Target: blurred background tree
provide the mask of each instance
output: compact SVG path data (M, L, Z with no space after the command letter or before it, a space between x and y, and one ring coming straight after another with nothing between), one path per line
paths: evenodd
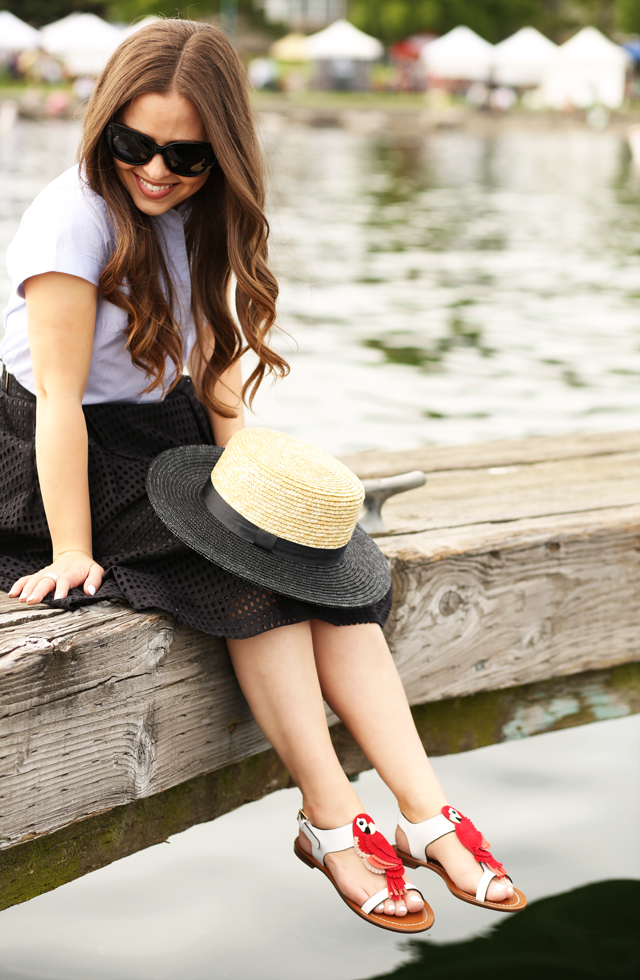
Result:
M361 29L378 37L387 44L417 32L432 32L442 34L461 24L465 24L486 39L494 43L507 37L523 26L533 26L560 42L583 26L592 25L609 34L617 27L622 30L632 32L640 29L640 0L351 0L349 7L350 19Z
M264 18L260 4L248 0L219 0L0 0L0 9L9 10L17 16L37 27L53 22L74 12L92 12L109 20L127 23L145 16L150 15L205 17L220 15L221 9L232 5L245 22L252 24L263 24Z
M21 19L30 23L34 26L38 27L64 17L73 12L92 12L104 17L109 5L108 0L0 0L0 9L8 10Z
M353 0L350 4L350 17L357 26L387 43L396 41L413 33L431 31L438 34L444 33L461 24L468 26L489 41L494 42L508 36L520 27L529 24L537 27L551 5L543 0Z
M416 32L444 33L457 25L465 24L491 42L499 41L523 26L532 25L558 41L564 40L579 28L591 24L609 35L617 29L626 33L640 33L640 0L348 0L349 19L363 30L389 44ZM265 26L261 0L0 0L0 9L7 9L35 26L40 26L77 11L92 12L111 20L126 22L151 14L203 17L219 16L222 8L233 6L246 25Z
M616 7L616 27L623 32L630 34L640 34L640 0L617 0Z
M143 16L153 15L176 16L179 12L182 17L190 17L194 18L214 16L220 14L221 0L109 0L108 5L110 19L127 23ZM251 0L238 4L239 7L252 8Z

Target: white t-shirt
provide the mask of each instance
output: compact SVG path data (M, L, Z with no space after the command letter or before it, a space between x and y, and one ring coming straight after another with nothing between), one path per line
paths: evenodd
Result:
M115 232L104 200L87 186L80 173L78 166L74 166L50 183L35 199L24 215L7 253L7 264L12 286L9 302L4 312L5 333L0 349L0 355L8 370L28 390L35 393L27 326L27 315L23 284L30 276L53 271L77 276L97 285L115 246ZM98 294L98 299L92 357L83 404L110 402L156 402L163 396L161 387L142 395L148 381L145 372L134 365L125 347L127 314ZM180 327L185 363L197 339L191 309L191 279L183 225L184 211L171 210L152 219L156 224L174 291L174 316ZM168 386L175 376L175 364L168 358L164 383Z

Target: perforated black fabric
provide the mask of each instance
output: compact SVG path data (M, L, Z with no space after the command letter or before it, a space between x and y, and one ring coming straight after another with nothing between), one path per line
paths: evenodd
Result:
M86 596L80 588L73 589L66 599L48 603L69 609L107 599L124 601L138 611L155 607L173 614L178 621L208 634L243 639L285 625L316 618L338 626L374 622L384 626L391 607L391 593L373 606L347 609L319 606L287 598L256 586L224 570L184 546L157 517L148 500L145 488L146 472L153 458L169 447L214 443L206 414L194 396L190 380L185 377L163 402L148 404L115 403L84 406L89 440L89 480L93 533L94 558L105 568L104 581L94 597ZM7 592L16 580L51 563L51 543L38 482L35 461L35 398L5 371L0 396L0 587Z

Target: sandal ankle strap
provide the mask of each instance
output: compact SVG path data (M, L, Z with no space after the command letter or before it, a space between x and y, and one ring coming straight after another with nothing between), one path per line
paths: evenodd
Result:
M411 856L418 860L424 861L426 857L426 849L430 844L449 833L455 832L455 825L441 813L419 823L410 823L400 810L398 820L398 825L405 833L408 843Z
M326 854L345 850L354 847L353 827L352 823L338 828L326 830L314 827L301 809L298 814L298 822L299 830L305 835L312 845L312 856L323 865Z

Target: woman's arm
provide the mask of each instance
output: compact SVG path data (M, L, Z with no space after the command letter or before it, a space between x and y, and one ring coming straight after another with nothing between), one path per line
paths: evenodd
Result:
M214 395L217 399L230 407L236 414L236 418L226 418L206 408L210 420L216 445L225 446L233 434L244 427L244 408L241 395L242 387L242 376L241 365L239 360L221 376L214 389ZM189 371L193 379L199 380L204 365L198 349L194 348L188 362ZM214 338L211 331L208 336L208 343L204 354L207 360L211 357L214 347ZM230 308L232 308L233 284L230 284L228 299Z
M94 594L102 580L103 569L93 561L91 523L87 468L88 440L82 401L88 378L96 316L97 287L82 278L60 273L51 272L26 279L24 286L27 305L28 329L37 402L36 413L36 460L41 491L53 547L53 563L45 569L19 580L9 594L22 590L21 598L30 603L40 602L55 586L55 598L64 598L71 587L83 585L85 593ZM55 573L57 581L43 576L45 571Z
M241 397L242 377L240 362L236 362L219 379L214 389L215 397L230 407L236 414L236 418L225 418L205 406L211 424L216 445L225 446L235 431L244 428L244 411ZM197 381L203 369L203 363L198 351L194 348L188 362L188 366L191 377ZM212 344L209 353L212 349Z
M214 394L216 398L228 405L236 412L236 418L226 418L208 410L216 445L225 446L233 434L244 427L244 408L241 397L242 381L241 363L238 361L222 375L214 389Z

